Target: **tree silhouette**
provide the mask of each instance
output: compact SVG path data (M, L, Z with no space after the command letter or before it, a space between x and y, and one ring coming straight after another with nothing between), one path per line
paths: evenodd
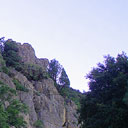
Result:
M93 68L93 69L87 76L87 77L90 81L89 83L89 87L90 91L85 94L85 98L81 101L82 106L80 112L79 124L80 122L81 124L81 128L127 128L128 126L127 120L128 116L128 105L127 107L128 99L128 95L126 95L128 92L128 58L125 53L124 53L117 55L117 58L112 57L110 56L106 56L105 59L104 64L99 63L97 67L98 68Z

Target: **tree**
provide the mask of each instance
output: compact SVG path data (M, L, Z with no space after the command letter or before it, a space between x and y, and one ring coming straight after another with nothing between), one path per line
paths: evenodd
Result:
M1 39L0 37L0 53L2 53L4 49L4 44L5 40L3 39L6 37L2 37Z
M59 80L60 85L64 87L69 87L70 85L70 81L67 74L66 73L65 69L63 67L61 73Z
M56 59L54 59L50 61L49 65L48 72L50 76L54 81L56 83L58 83L58 81L62 68L62 67Z
M13 98L15 95L16 97L16 90L13 89L6 85L2 82L0 80L0 128L10 128L12 126L16 127L14 128L19 128L26 127L26 123L21 115L21 112L26 113L28 110L27 106L19 101L19 100ZM8 106L7 104L8 102Z
M17 67L20 63L21 59L19 55L18 54L18 48L16 42L15 42L11 40L7 40L4 44L4 48L3 57L6 62L7 67L8 66Z
M110 56L106 56L105 59L104 64L99 63L97 68L93 68L93 69L87 76L87 77L90 81L89 83L89 87L90 91L85 94L85 98L82 100L81 105L82 105L80 111L79 123L81 124L81 128L127 128L128 126L127 120L128 116L128 105L125 103L128 103L128 99L126 94L128 93L128 58L125 53L124 53L117 55L117 58L112 57Z

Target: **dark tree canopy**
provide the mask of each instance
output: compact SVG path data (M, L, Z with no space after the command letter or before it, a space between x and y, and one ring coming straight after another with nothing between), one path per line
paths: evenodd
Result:
M90 81L89 83L89 87L90 91L86 93L85 98L81 101L82 106L80 111L80 115L79 122L80 122L82 126L80 127L85 128L128 128L128 121L127 123L128 115L128 104L127 106L128 100L128 58L125 53L124 53L117 55L117 58L112 57L110 56L106 56L105 59L104 64L99 63L97 67L98 68L93 68L93 69L87 76L87 77Z
M50 61L49 65L48 72L50 76L58 86L65 86L69 87L70 85L70 81L66 72L62 65L60 65L60 63L55 59L54 59Z
M62 67L56 59L54 59L50 61L49 66L48 72L51 78L57 83L58 83L59 76L61 72Z
M69 87L70 85L70 81L67 74L66 73L65 69L63 68L61 72L60 79L59 77L59 82L61 86L65 86Z
M3 55L5 61L6 59L6 65L9 66L15 67L19 65L21 60L20 56L18 54L18 48L16 42L15 42L11 40L7 40L4 44L4 48Z

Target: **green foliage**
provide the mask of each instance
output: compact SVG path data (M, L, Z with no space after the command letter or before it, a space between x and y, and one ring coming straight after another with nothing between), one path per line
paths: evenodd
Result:
M64 87L65 86L69 87L70 86L70 82L67 74L66 73L65 69L63 68L61 72L61 74L59 80L60 85Z
M9 128L9 124L7 123L8 119L8 115L3 106L3 105L0 104L0 128Z
M2 55L0 53L0 72L3 72L7 74L8 75L9 74L9 70L6 66L5 61L3 59Z
M76 104L78 109L80 109L81 105L80 107L80 100L82 99L83 95L79 90L76 90L69 87L66 87L62 88L60 91L59 89L59 93L65 98L65 101L70 101L71 100Z
M41 120L37 120L33 125L36 127L34 128L44 128L43 122Z
M1 71L8 75L9 73L9 69L5 66L4 65L1 69L3 70Z
M6 85L2 82L0 82L0 97L1 103L4 103L6 101L11 101L11 97L15 95L16 95L16 90L13 89Z
M54 81L56 84L58 82L59 76L61 72L62 67L61 66L57 60L54 59L50 61L49 65L48 72L50 76Z
M19 82L19 80L15 79L13 79L13 83L15 84L16 88L16 90L27 92L30 91L28 89Z
M127 120L128 116L128 107L126 103L128 101L126 97L128 92L127 88L128 84L128 58L125 53L123 53L118 55L116 59L110 56L105 57L105 59L104 64L99 63L97 68L93 68L93 69L87 76L87 77L90 81L89 83L89 87L90 91L85 94L85 98L83 99L81 103L82 105L80 110L80 114L79 123L81 123L81 128L127 128L128 126ZM125 102L124 100L125 97Z
M28 112L28 107L24 104L19 101L20 100L13 99L13 96L17 95L16 94L16 90L13 89L6 85L2 82L0 80L0 128L11 128L9 127L13 126L17 128L19 128L26 127L26 123L23 118L20 114L21 112L26 113ZM8 101L8 105L5 105L5 101L7 103Z
M4 48L3 55L5 62L6 60L6 64L7 66L18 67L16 66L20 65L21 58L20 57L18 54L18 48L16 42L15 42L11 40L7 40L4 44Z
M5 84L1 81L0 80L0 85L4 85Z
M34 95L35 93L38 97L39 96L42 94L38 91L34 91Z
M7 74L9 73L9 71L5 64L5 60L4 62L2 55L0 53L0 72L3 72Z
M123 99L124 103L128 105L128 82L127 80L126 92Z
M42 68L37 65L29 64L23 64L22 67L21 73L22 73L26 76L28 80L32 80L37 81L43 79L47 79L49 77L47 72L42 69Z
M22 116L16 116L20 114L20 112L22 112L26 113L27 112L27 108L26 105L25 105L19 101L17 100L13 100L7 108L6 110L8 114L8 122L11 126L15 126L16 128L25 127L26 126L26 122L24 120Z
M2 55L0 53L0 66L5 66L5 61L3 59Z
M78 107L79 109L80 107L80 100L82 96L82 94L77 90L73 90L75 89L70 88L70 81L67 74L65 70L59 63L57 60L53 59L54 60L51 60L49 65L48 72L51 78L54 80L55 84L56 87L59 93L64 97L65 101L71 101L71 100L75 102L75 103Z

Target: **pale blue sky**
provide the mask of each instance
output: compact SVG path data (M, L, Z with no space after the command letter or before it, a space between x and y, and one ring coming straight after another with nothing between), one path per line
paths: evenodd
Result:
M123 51L128 52L128 0L0 0L0 37L5 36L7 40L7 38L11 38L16 41L24 43L27 42L31 44L34 48L36 52L37 57L43 58L47 58L50 60L56 58L64 67L70 79L72 87L78 89L83 90L87 90L87 81L84 76L99 62L103 62L103 56L109 54L115 56Z

